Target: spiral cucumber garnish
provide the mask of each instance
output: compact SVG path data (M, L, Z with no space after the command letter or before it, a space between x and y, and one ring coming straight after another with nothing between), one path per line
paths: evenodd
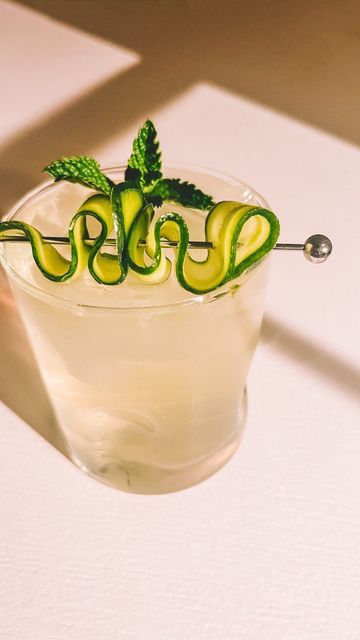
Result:
M232 201L219 202L212 207L207 215L205 225L205 240L212 244L204 261L195 260L189 253L189 232L185 219L176 212L165 213L153 223L154 207L148 202L142 190L134 183L128 181L118 185L114 185L109 195L101 194L92 195L82 205L70 222L69 229L70 259L66 259L55 247L45 242L41 233L33 226L21 221L11 220L0 223L0 235L6 236L10 231L22 234L29 240L35 262L45 277L56 282L63 282L78 276L87 268L94 279L103 285L114 285L122 283L131 269L143 283L158 284L169 278L172 266L160 242L164 239L177 242L174 258L177 280L183 288L195 294L201 294L211 291L238 276L272 249L279 235L279 223L275 215L269 210ZM90 245L87 222L92 217L100 223L101 231ZM106 251L105 242L115 235L117 252L113 254Z

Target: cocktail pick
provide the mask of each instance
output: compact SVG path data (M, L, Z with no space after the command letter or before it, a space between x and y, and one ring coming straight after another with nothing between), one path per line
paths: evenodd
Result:
M321 263L327 260L332 251L332 242L328 237L322 234L314 234L307 238L304 244L278 243L274 246L274 249L281 250L296 250L294 251L302 250L306 259L314 263Z
M332 251L332 244L329 238L322 234L316 234L309 237L303 244L299 243L278 243L272 248L276 250L302 251L306 259L314 263L322 263L328 258ZM69 244L69 238L64 236L43 236L43 241L48 244L59 245L65 245ZM28 238L24 236L14 235L0 237L0 242L9 242L13 243L24 242L29 242ZM189 248L194 249L210 249L214 247L211 242L201 241L189 241ZM164 248L176 248L178 244L177 241L162 240L160 245ZM116 240L114 239L107 239L103 246L116 246ZM86 244L91 245L96 241L93 237L85 240ZM138 245L145 246L145 241L140 241Z

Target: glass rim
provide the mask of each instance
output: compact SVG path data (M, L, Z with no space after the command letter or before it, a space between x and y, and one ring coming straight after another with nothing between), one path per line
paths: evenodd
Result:
M270 254L265 255L254 263L237 278L229 281L213 290L203 294L189 294L189 297L178 301L152 305L150 304L124 307L111 305L109 306L97 304L86 304L67 299L44 290L36 285L31 283L18 273L8 260L3 246L0 242L0 262L6 273L18 283L20 287L28 291L35 297L48 301L52 304L78 310L101 312L112 312L119 313L169 311L198 304L207 304L229 295L242 284L249 279L263 262L268 259ZM242 187L258 200L265 209L269 206L265 199L253 187L230 175L204 166L173 162L163 163L163 168L180 169L192 171L230 182L235 186ZM23 197L14 204L2 220L14 219L24 205L29 203L43 193L59 186L59 183L49 179L43 182L33 189L25 193ZM110 173L123 171L127 168L127 163L101 167L102 172Z

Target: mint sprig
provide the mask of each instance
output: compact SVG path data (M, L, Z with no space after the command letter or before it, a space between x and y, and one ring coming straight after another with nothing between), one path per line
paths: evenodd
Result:
M55 181L65 180L74 183L78 183L101 192L109 196L114 183L101 171L99 163L93 158L85 156L63 158L47 165L42 171L48 173L53 177Z
M215 204L212 197L204 193L193 184L177 179L167 179L162 177L162 169L161 152L155 127L151 121L147 120L134 140L132 153L129 159L127 168L125 172L125 180L134 183L143 193L146 201L156 206L161 206L164 201L176 202L186 206L206 210ZM101 171L99 163L93 158L84 156L62 158L49 164L43 170L51 175L56 182L62 180L74 183L78 183L109 196L114 186L113 182Z
M156 129L151 121L147 120L139 132L133 143L133 150L128 162L128 168L126 174L126 179L133 179L137 175L141 189L145 193L150 192L162 177L161 166L161 155Z
M215 204L212 197L204 193L193 184L177 179L166 179L162 177L161 153L156 130L152 122L148 119L139 131L133 143L133 151L129 159L125 176L126 180L131 180L136 182L145 194L147 201L158 207L165 201L177 202L185 206L206 210Z

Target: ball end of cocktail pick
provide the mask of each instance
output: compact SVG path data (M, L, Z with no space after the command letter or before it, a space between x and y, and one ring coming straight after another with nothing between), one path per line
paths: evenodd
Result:
M321 234L316 234L309 237L306 241L304 245L303 250L305 256L310 262L317 263L321 263L327 260L330 255L332 251L332 244L329 238Z

